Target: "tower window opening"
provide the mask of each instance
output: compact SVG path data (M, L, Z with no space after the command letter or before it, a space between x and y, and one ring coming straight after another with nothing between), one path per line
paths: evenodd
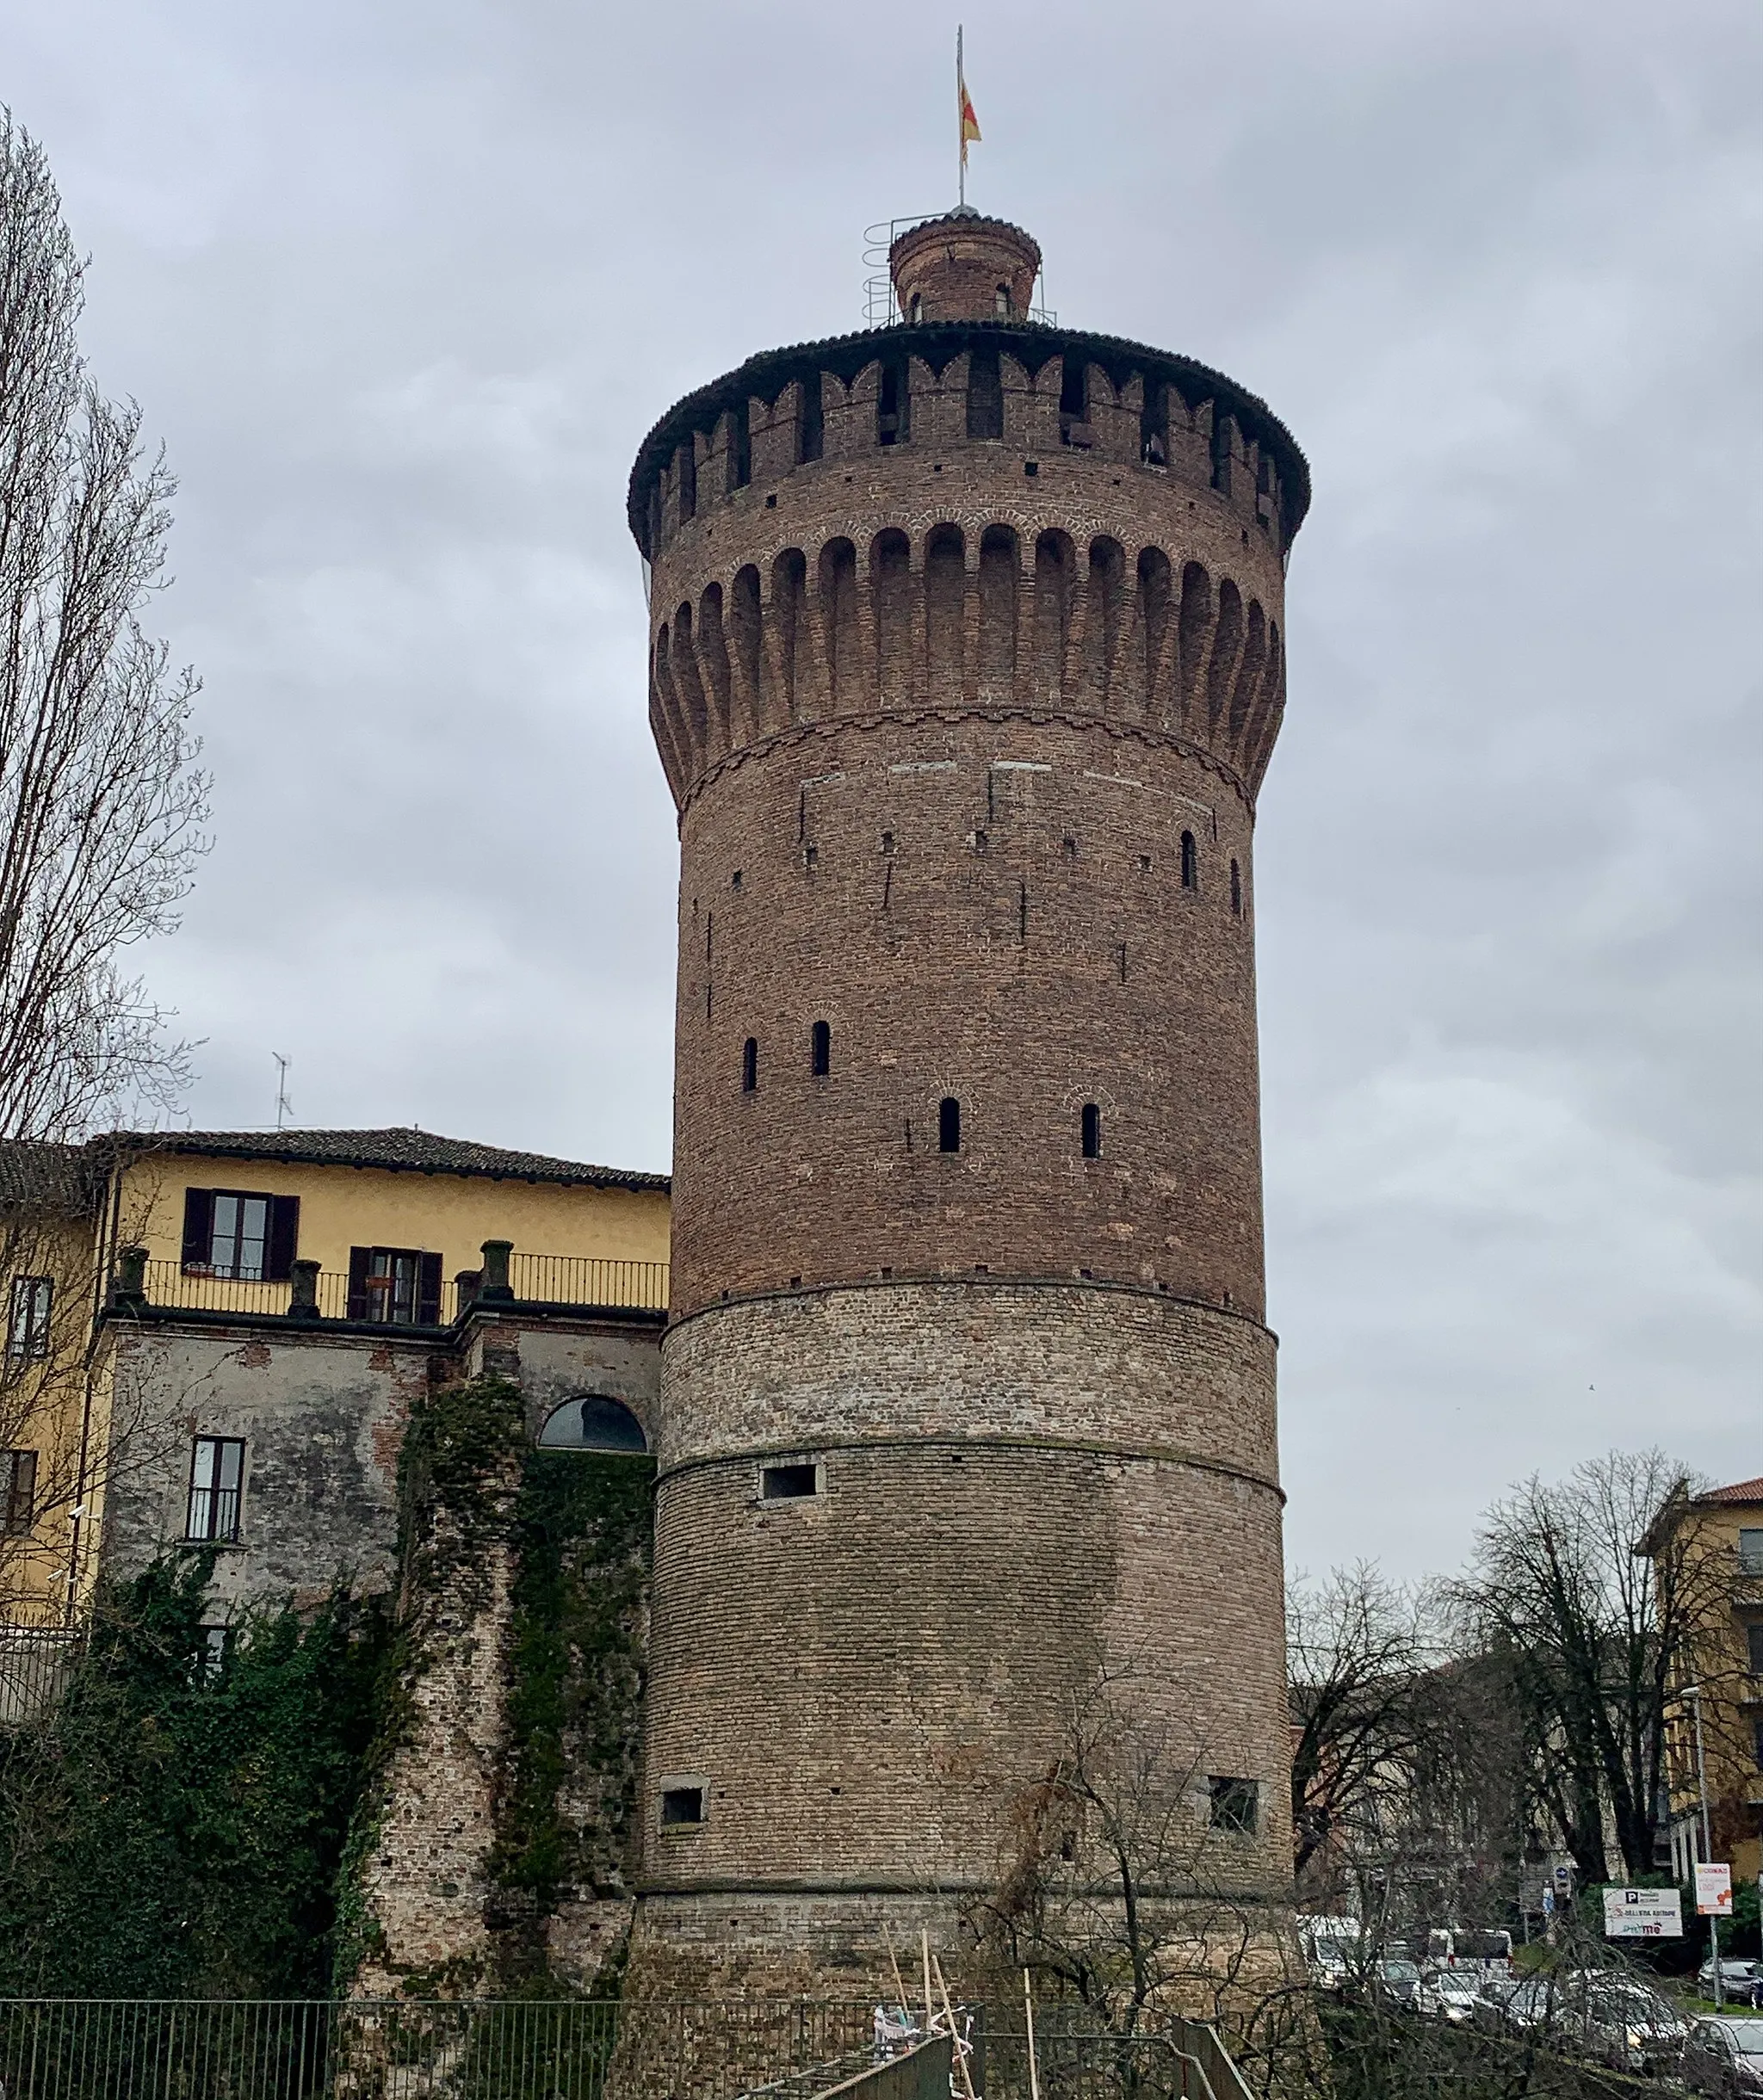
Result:
M1002 386L999 352L994 345L979 345L971 352L968 367L966 410L968 437L975 440L999 439L1004 435Z
M1209 1820L1212 1828L1246 1836L1254 1836L1259 1824L1259 1784L1253 1779L1228 1776L1209 1777Z
M751 434L748 405L744 402L731 411L726 488L732 492L750 484L752 478Z
M1168 456L1168 387L1166 382L1147 382L1141 420L1141 455L1142 463L1157 467L1166 467Z
M881 851L885 855L892 855L895 850L894 833L890 831L884 831L881 835Z
M903 442L907 435L907 393L905 372L899 364L890 361L882 365L877 400L877 442L884 446Z
M819 1493L818 1467L812 1461L764 1467L761 1477L761 1494L764 1500L790 1500L813 1498Z
M678 500L679 518L682 523L689 522L696 516L696 434L690 434L677 452Z
M811 1074L815 1077L829 1076L830 1072L831 1039L830 1023L824 1020L817 1020L813 1023L811 1030Z
M1073 432L1087 426L1087 367L1082 360L1068 357L1062 361L1060 411L1061 441L1068 444L1073 442ZM1087 443L1087 435L1081 441Z
M962 1145L962 1119L960 1101L955 1097L943 1097L939 1103L938 1116L938 1148L941 1152L950 1153L960 1152Z
M743 1092L757 1091L758 1046L756 1038L746 1038L743 1046L741 1085Z
M736 892L739 892L743 886L743 870L737 869L732 872L732 889Z
M1233 915L1240 917L1242 914L1242 888L1240 865L1236 859L1232 858L1229 868L1230 904Z
M915 324L920 324L924 317L923 296L921 293L914 292L911 298L909 312L910 321Z
M1082 1155L1085 1158L1092 1159L1101 1157L1101 1121L1099 1106L1093 1102L1084 1103L1081 1112L1081 1143Z
M1008 284L1000 283L996 286L994 293L994 312L999 318L1011 318L1012 312L1012 304Z
M660 1822L664 1827L700 1825L705 1822L705 1788L701 1786L664 1788L660 1796Z
M1068 835L1062 839L1062 852L1067 856L1075 856L1077 847L1075 837Z
M1182 887L1191 891L1197 890L1198 886L1197 848L1193 833L1185 830L1181 836L1180 846Z
M824 412L823 375L817 370L801 380L797 433L797 462L804 465L821 459L824 448Z

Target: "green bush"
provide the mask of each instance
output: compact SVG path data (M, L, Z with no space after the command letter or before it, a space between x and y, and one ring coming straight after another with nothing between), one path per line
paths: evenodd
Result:
M362 1779L387 1628L384 1606L335 1591L314 1614L283 1608L248 1613L232 1624L226 1656L213 1666L204 1632L213 1554L201 1552L164 1562L99 1597L88 1649L54 1714L0 1736L0 1989L9 1994L128 1997L322 1995L327 1972L337 1861Z

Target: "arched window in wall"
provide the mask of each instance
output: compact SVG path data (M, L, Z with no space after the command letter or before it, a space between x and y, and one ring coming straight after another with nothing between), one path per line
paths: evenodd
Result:
M1082 1106L1080 1123L1082 1157L1092 1159L1101 1157L1101 1116L1099 1106L1092 1102Z
M998 318L1008 319L1012 316L1012 305L1009 285L1003 283L996 285L994 294L994 312Z
M757 1039L748 1037L743 1045L741 1087L745 1093L757 1090L758 1048Z
M830 1074L831 1047L830 1024L824 1020L817 1020L811 1026L811 1075L822 1078Z
M1181 881L1184 888L1191 891L1197 890L1198 886L1197 849L1194 834L1188 830L1181 833L1180 849Z
M962 1118L960 1101L955 1097L943 1097L939 1103L938 1118L938 1150L943 1152L959 1152L962 1146Z
M622 1399L606 1393L574 1396L554 1410L541 1426L537 1441L541 1448L634 1455L645 1454L648 1448L643 1430L634 1413Z

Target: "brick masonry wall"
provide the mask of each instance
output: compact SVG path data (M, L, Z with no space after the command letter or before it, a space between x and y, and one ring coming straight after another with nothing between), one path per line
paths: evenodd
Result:
M857 1960L880 1902L893 1917L987 1886L1002 1867L1011 1801L1060 1756L1073 1693L1105 1668L1129 1668L1141 1717L1197 1774L1198 1823L1209 1774L1260 1782L1257 1835L1225 1842L1225 1871L1250 1901L1279 1901L1290 1885L1272 1340L1265 1330L1253 931L1253 804L1284 710L1283 582L1293 454L1264 449L1215 401L1172 391L1154 459L1145 456L1147 379L1069 339L1035 370L999 335L1001 436L954 337L904 328L821 370L721 413L675 448L634 507L653 563L651 723L681 814L672 1328L664 1349L638 1986L729 1973L745 1944L773 1984ZM788 1503L762 1494L764 1461L814 1464L818 1492ZM669 1785L703 1786L706 1820L662 1826L659 1800ZM819 396L822 456L801 463L809 395ZM943 1099L960 1102L960 1149L938 1144ZM826 1071L813 1069L816 1022L831 1032ZM752 1905L783 1905L754 1943ZM1076 410L1065 360L1084 364Z

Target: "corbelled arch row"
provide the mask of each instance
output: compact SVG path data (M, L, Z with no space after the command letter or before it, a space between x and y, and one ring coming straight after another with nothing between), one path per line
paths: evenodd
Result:
M1150 544L1132 551L1105 533L1084 540L1056 526L1030 531L1000 520L977 528L944 519L916 535L889 525L861 547L847 534L832 535L810 555L795 546L708 584L658 624L652 653L651 718L677 804L724 757L796 725L918 707L1064 710L1138 726L1204 748L1237 775L1253 800L1270 756L1284 705L1285 664L1278 624L1234 581Z

